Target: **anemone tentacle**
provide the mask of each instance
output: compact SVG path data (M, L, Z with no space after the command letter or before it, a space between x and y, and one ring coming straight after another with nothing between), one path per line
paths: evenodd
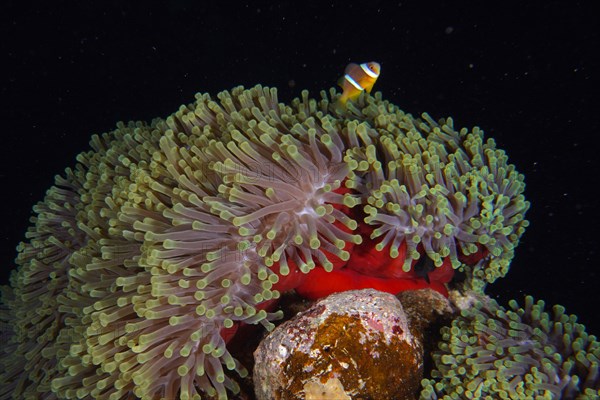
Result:
M590 399L600 397L600 375L597 370L600 360L600 345L595 336L587 334L584 326L576 322L576 316L565 314L564 306L554 306L551 311L545 311L544 301L536 301L528 295L522 308L514 299L510 301L508 309L500 306L493 299L479 294L467 293L468 304L450 326L442 328L442 340L439 344L439 349L433 353L434 367L430 379L423 379L421 399L449 399L458 397L473 398L488 397L514 399L534 398Z

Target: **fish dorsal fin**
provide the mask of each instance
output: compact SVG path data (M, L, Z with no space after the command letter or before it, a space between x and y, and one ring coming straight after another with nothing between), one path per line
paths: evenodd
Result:
M340 79L338 79L338 86L342 88L343 89L344 88L344 84L346 80L346 74L351 71L355 68L358 67L358 64L354 63L349 63L344 70L344 75L340 76Z
M360 68L361 67L357 64L355 63L351 63L346 66L346 67L344 71L344 75L341 76L338 80L337 84L343 89L344 87L345 79L346 75L350 74L350 76L352 76L351 72L356 70L356 68Z
M359 67L359 65L355 63L351 63L347 65L345 69L344 74L348 74L351 71Z

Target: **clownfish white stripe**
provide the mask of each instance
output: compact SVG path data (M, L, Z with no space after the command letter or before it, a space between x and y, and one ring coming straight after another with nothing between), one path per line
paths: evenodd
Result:
M359 65L365 73L372 78L377 78L378 76L378 74L373 71L368 67L367 63L363 63Z
M361 91L365 89L350 76L351 75L345 74L345 79L353 85L356 89Z

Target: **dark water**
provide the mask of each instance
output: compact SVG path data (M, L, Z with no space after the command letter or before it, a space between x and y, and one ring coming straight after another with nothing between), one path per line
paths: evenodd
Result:
M90 135L112 129L119 120L147 120L174 112L180 104L192 102L194 92L217 92L241 84L248 86L258 83L279 87L282 99L290 99L306 88L313 92L333 86L348 61L380 61L383 70L375 89L413 115L427 110L434 118L452 115L457 126L479 125L509 154L511 160L526 177L528 198L533 203L528 215L531 225L523 238L508 276L488 289L504 302L528 294L567 306L567 312L578 314L592 333L600 334L598 285L600 266L598 258L599 201L595 193L599 184L598 70L591 60L597 55L599 33L590 6L575 2L550 2L453 5L442 2L413 4L392 1L346 2L290 2L275 6L264 3L175 1L164 7L136 8L116 2L102 2L104 9L82 2L67 4L56 2L15 7L15 2L3 3L0 49L3 72L0 87L2 222L0 226L1 278L5 283L15 255L14 248L24 235L32 204L41 199L57 173L74 163L75 155L86 148Z

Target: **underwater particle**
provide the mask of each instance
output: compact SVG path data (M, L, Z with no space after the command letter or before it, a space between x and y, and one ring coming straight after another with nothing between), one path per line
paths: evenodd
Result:
M449 326L442 328L442 340L439 344L439 349L431 354L435 365L430 378L422 381L421 400L466 398L541 399L597 399L600 395L600 375L598 371L600 359L600 345L595 336L587 334L584 326L576 322L576 316L566 314L563 306L554 306L551 311L546 311L544 301L536 301L528 295L522 308L513 299L509 303L509 308L500 307L496 301L486 296L471 292L462 297L454 297L455 303L462 309L460 315Z
M343 388L346 396L351 398L414 399L422 376L423 362L423 351L421 343L413 334L400 302L393 295L369 289L334 294L317 302L313 306L277 327L261 343L255 352L255 367L253 377L257 398L262 400L278 398L295 399L304 399L306 385L315 382L325 385L337 377Z

